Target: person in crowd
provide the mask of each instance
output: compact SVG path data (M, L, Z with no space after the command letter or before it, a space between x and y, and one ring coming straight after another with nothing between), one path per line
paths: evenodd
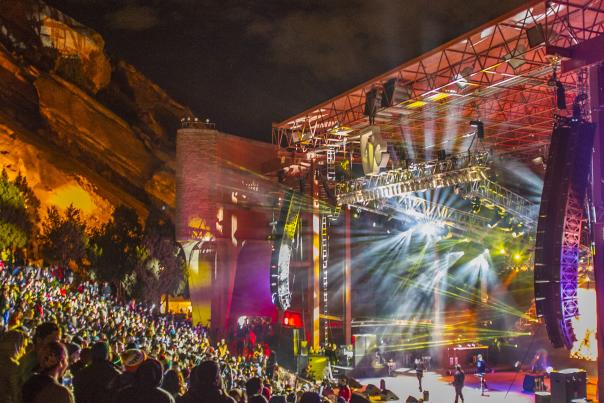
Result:
M123 367L123 371L110 387L113 390L119 390L134 384L136 375L136 372L140 366L147 358L146 352L133 348L124 351L121 355L121 360Z
M115 403L175 403L175 399L166 391L160 388L163 376L163 368L161 364L157 359L149 358L136 370L134 384L126 387L118 391L113 401Z
M248 403L265 403L269 401L262 394L264 386L262 380L258 377L252 377L246 382L245 386L246 390L246 394L248 398Z
M460 365L458 363L455 368L456 368L453 378L453 385L455 389L455 403L458 403L460 398L462 403L464 402L463 391L465 380L465 375Z
M230 397L234 399L237 403L246 403L245 395L243 391L243 390L235 388L231 389L228 393Z
M25 383L22 388L22 403L75 403L74 397L70 390L64 386L59 382L68 367L68 353L66 348L61 342L52 341L46 345L40 357L39 364L39 371L33 374Z
M339 389L338 393L338 397L339 397L343 398L345 402L349 402L351 400L352 394L350 387L347 384L346 378L342 377L339 381L338 386Z
M91 353L91 348L85 348L80 351L79 358L75 362L71 364L69 370L74 377L79 371L88 365L92 362Z
M321 403L321 398L319 394L315 392L311 392L309 391L303 393L299 401L299 403Z
M110 386L114 384L116 379L120 374L109 360L110 350L107 343L99 341L91 347L91 362L89 365L77 372L73 379L74 391L77 403L103 403L110 392Z
M207 360L192 369L190 376L190 386L188 391L179 401L179 403L236 403L234 399L227 394L223 389L220 373L220 368L218 362Z
M175 369L169 369L164 375L163 381L161 387L172 395L176 401L181 395L183 395L185 390L184 379L182 374L179 370Z
M24 332L17 330L11 330L0 336L0 401L6 403L21 403L21 384L19 362L25 351L27 344L28 337Z
M33 347L23 358L20 365L22 382L24 382L30 378L39 368L41 359L45 354L47 345L52 342L59 342L61 338L61 331L58 325L54 322L44 322L37 327L33 339Z

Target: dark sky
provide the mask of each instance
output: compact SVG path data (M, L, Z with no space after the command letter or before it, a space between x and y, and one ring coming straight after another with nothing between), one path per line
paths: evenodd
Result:
M271 123L282 120L388 70L524 3L520 0L258 0L46 0L52 5L102 34L112 55L125 59L162 87L178 101L188 106L201 118L210 117L222 131L270 142Z

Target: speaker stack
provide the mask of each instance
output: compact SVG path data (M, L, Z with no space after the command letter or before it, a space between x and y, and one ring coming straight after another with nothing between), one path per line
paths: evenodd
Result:
M588 183L588 178L595 125L577 119L557 124L552 134L540 208L535 249L534 287L537 315L544 318L549 338L555 347L571 347L575 339L571 320L578 312L576 299L578 260L583 204Z
M567 369L559 371L554 371L550 373L551 387L551 403L566 403L574 401L578 399L586 399L586 373L584 370L574 369Z

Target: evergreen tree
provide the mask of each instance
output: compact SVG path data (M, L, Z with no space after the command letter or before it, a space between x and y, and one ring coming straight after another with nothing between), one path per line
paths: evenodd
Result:
M152 302L159 302L162 295L177 292L182 285L185 275L185 260L180 247L175 240L174 225L167 214L158 210L152 210L146 219L139 263L136 270L137 286L136 291L142 299Z
M110 220L99 229L93 236L93 268L101 280L110 282L119 290L124 290L125 282L129 276L133 275L139 262L140 248L143 237L143 231L136 212L134 209L122 205L115 208ZM129 291L126 286L125 292Z
M60 265L66 267L71 261L80 266L87 255L87 248L88 240L86 234L86 226L82 219L80 210L71 205L66 210L63 216L59 213L56 207L49 207L47 211L47 219L43 227L41 251L43 257L48 263Z
M0 178L0 252L8 252L12 257L17 248L23 248L27 244L32 225L28 218L25 205L25 200L20 190L14 183L9 180L5 169L3 169Z

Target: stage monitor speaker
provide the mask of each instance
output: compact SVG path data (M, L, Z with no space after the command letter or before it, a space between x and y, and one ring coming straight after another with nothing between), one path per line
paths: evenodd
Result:
M412 396L408 396L407 400L406 398L406 403L419 403L418 399Z
M371 396L377 396L381 394L382 390L375 385L373 384L368 384L364 391L366 395Z
M565 369L565 370L550 372L552 403L567 403L577 399L586 398L586 371L577 369Z
M551 393L547 392L535 392L535 403L550 403L551 401Z
M370 403L370 400L366 398L360 394L356 393L352 393L350 403Z
M391 391L387 389L381 392L380 399L382 401L398 401L399 399L399 397Z

